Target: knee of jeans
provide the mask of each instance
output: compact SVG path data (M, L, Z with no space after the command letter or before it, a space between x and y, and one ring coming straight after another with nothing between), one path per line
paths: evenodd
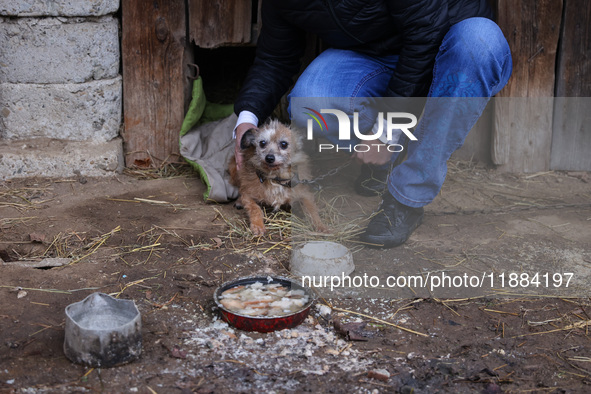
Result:
M455 51L454 56L472 64L488 67L498 67L499 75L505 67L507 62L511 63L511 54L509 46L499 26L492 20L485 18L469 18L453 26L450 30L451 35L460 38L455 41L462 44L458 45L453 45L451 49Z
M290 100L294 97L314 97L309 95L305 88L306 84L302 83L298 80L288 95L288 100Z
M330 87L325 84L319 83L319 81L315 79L308 79L306 75L302 74L298 79L292 89L288 95L288 99L290 100L295 97L299 98L306 97L325 97L330 96Z

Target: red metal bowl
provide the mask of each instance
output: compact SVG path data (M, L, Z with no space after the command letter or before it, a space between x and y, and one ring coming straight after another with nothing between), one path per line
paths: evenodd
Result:
M214 293L214 300L219 309L223 319L232 326L245 331L255 331L263 333L275 331L294 327L300 324L308 315L311 307L315 299L314 293L308 288L303 287L295 281L286 278L276 277L267 277L262 276L243 278L225 283L216 289ZM252 284L256 282L266 283L277 283L290 289L299 290L303 290L310 300L298 311L291 314L277 317L260 317L243 315L226 309L219 301L221 294L225 291L236 286Z

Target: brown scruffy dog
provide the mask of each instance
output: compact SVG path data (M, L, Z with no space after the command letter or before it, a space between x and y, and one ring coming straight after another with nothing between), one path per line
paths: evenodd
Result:
M232 157L229 167L232 183L239 188L240 196L236 203L236 207L246 209L250 222L250 228L253 233L258 236L265 234L264 216L260 205L272 207L276 212L283 206L290 206L296 202L301 203L303 210L309 217L316 230L325 232L328 228L322 223L313 195L307 185L298 183L300 179L310 179L310 173L308 169L308 158L302 151L302 141L294 135L289 127L275 120L258 129L250 129L241 137L240 146L244 154L244 160L241 169L237 171L235 158Z

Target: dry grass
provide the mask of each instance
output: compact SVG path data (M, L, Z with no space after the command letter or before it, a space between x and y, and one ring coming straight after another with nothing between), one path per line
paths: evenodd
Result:
M41 257L53 257L68 258L72 259L71 265L77 263L96 253L101 247L105 246L106 242L116 233L121 231L120 225L105 234L92 238L88 241L86 233L73 232L67 233L58 233L54 238Z
M464 214L470 214L477 213L482 214L515 211L525 211L535 209L553 209L573 207L578 208L588 208L591 204L574 200L570 201L561 193L539 193L541 189L548 191L550 190L544 187L547 183L562 182L569 179L563 174L552 171L543 172L529 175L500 173L470 161L457 161L449 160L448 165L448 175L438 199L445 201L446 205L455 208L451 211L447 210L443 212L430 212L431 215ZM448 199L448 195L454 197Z
M41 197L45 196L50 189L50 186L20 187L15 187L13 188L6 184L0 189L0 208L13 208L21 212L31 209L35 209L39 205L49 201L52 199L46 199L42 200Z
M38 218L34 216L31 216L27 217L20 217L4 218L0 219L0 229L4 228L8 228L14 226L14 225L25 224L34 220L38 220Z
M314 240L330 241L345 244L354 249L364 247L356 240L363 229L363 223L368 219L368 214L364 212L361 206L357 206L354 202L345 196L338 196L325 200L320 197L321 216L330 229L328 233L319 232L315 230L305 216L295 208L292 212L282 210L274 212L265 211L265 221L266 233L262 236L254 236L250 229L248 219L245 214L233 217L226 216L221 210L214 208L217 214L217 218L226 224L227 230L220 238L224 239L227 247L242 253L255 250L265 253L272 251L289 251L295 245ZM352 218L342 213L353 208L361 212Z
M132 165L124 169L124 174L143 180L168 178L166 179L175 178L186 178L198 176L194 169L187 163L183 162L167 163L165 162L158 166L146 166Z

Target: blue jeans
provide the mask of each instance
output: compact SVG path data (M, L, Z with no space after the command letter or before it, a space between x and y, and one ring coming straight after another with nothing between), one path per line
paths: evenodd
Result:
M493 21L483 18L469 18L452 26L444 38L435 61L432 82L422 117L412 134L416 137L418 141L409 141L406 160L392 170L388 179L388 190L399 202L412 207L420 207L432 202L442 187L447 171L447 162L453 152L463 144L468 133L481 115L490 98L499 92L507 83L512 71L512 61L509 46L499 27ZM303 110L292 105L293 98L298 98L297 102L309 103L317 108L339 109L348 114L359 112L359 130L370 130L376 120L376 111L368 110L371 105L371 98L385 96L388 83L396 67L398 55L377 58L347 50L329 49L320 54L303 72L289 96L291 121L298 127L305 127L310 116ZM334 115L324 116L328 124L326 129L334 133L323 135L334 144L342 143L335 132L339 129ZM348 145L356 141L346 141Z

